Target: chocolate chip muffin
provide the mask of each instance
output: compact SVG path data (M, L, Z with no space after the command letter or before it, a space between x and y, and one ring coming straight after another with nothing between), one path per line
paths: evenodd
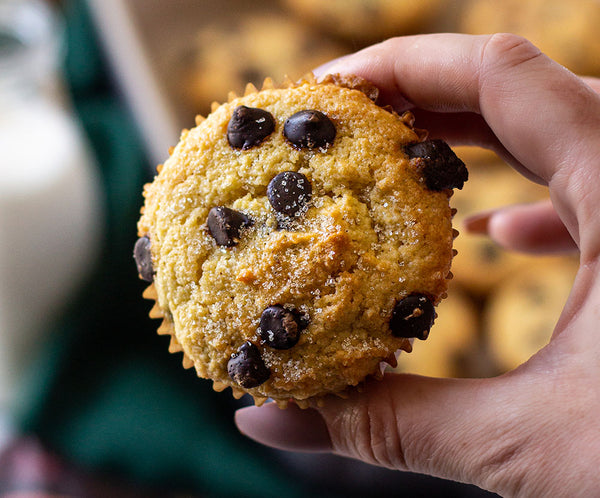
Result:
M457 151L468 167L470 173L469 188L456 192L452 200L457 212L454 222L459 229L465 217L491 209L509 205L535 202L548 197L548 189L524 178L491 152L474 147L458 147ZM461 236L455 242L455 247L458 252L453 262L453 272L455 281L463 286L470 292L480 296L484 296L512 274L529 265L536 257L505 250L486 236L461 232Z
M461 20L459 29L465 33L480 34L499 32L511 32L528 38L546 54L572 71L579 74L594 75L600 74L600 38L597 34L597 27L600 22L600 3L596 0L571 0L567 3L563 0L504 0L500 2L493 0L470 0L466 5Z
M395 363L395 351L411 349L411 339L426 339L436 315L435 307L446 294L455 234L449 200L453 188L461 188L468 175L465 166L441 140L424 140L424 134L412 128L412 115L399 116L375 104L376 89L357 78L328 77L318 84L313 78L275 88L268 79L260 92L250 85L245 95L218 106L193 129L186 131L152 183L145 187L145 205L138 225L139 239L134 250L140 276L152 283L145 295L157 301L150 315L164 319L158 332L172 335L171 351L183 351L185 366L194 366L200 377L212 379L215 390L231 387L236 398L248 392L259 405L270 396L282 407L292 400L305 407L309 400L359 384L366 376L380 374L382 362Z
M508 371L520 365L548 343L568 296L578 268L578 260L568 257L543 257L506 281L491 294L484 313L484 320L488 345L493 358L501 371Z
M211 102L226 100L228 91L243 92L247 82L260 86L267 75L279 81L287 76L294 79L300 78L315 67L327 61L342 55L348 51L342 44L325 37L320 33L287 16L274 13L258 13L242 16L235 21L219 24L212 23L200 29L188 48L188 55L183 58L182 77L183 100L194 108L195 114L209 112Z
M388 37L429 31L437 25L440 17L448 7L442 0L329 0L325 2L318 0L282 0L282 4L291 12L306 23L319 29L329 35L334 35L346 41L363 45L383 40Z

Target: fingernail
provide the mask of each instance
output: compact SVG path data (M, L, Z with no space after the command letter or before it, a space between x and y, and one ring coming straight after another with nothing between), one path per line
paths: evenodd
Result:
M285 409L279 409L275 403L270 403L260 407L253 406L240 409L235 413L235 423L242 434L260 443L272 447L292 451L316 452L331 451L331 443L328 430L325 421L318 411L314 409L301 409L295 405L291 404Z
M468 217L464 219L462 225L465 230L470 233L475 234L488 234L489 223L493 212L490 211L476 214Z

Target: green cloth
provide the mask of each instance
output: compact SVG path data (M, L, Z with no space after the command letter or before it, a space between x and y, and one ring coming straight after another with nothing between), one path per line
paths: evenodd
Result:
M275 454L240 435L233 424L234 400L229 393L213 393L210 382L198 379L194 372L182 369L181 354L168 354L168 338L156 335L157 322L147 317L151 304L140 297L145 284L139 281L132 257L143 184L150 179L151 169L135 125L124 104L116 97L84 1L65 2L64 11L67 23L67 54L65 71L76 111L96 155L105 195L105 233L101 257L86 286L65 315L52 326L48 341L36 358L23 388L16 415L21 429L36 434L54 450L71 461L89 470L125 477L147 486L194 493L202 496L289 497L310 495L278 465Z

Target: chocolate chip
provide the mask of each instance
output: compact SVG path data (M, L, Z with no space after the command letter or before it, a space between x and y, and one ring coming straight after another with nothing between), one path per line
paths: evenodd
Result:
M264 363L257 346L247 340L229 360L227 367L228 373L232 380L244 388L252 388L262 384L270 378L270 371Z
M227 128L227 137L230 145L234 148L245 150L259 144L273 132L275 128L275 120L271 114L266 110L244 106L238 106L234 111Z
M152 282L154 278L154 273L150 248L151 244L149 237L143 236L136 241L133 251L139 277L146 281Z
M208 215L207 224L210 232L218 245L229 247L235 246L239 241L241 228L252 225L252 221L248 216L238 211L222 206L211 208Z
M269 183L267 189L267 196L271 205L276 212L289 216L296 216L304 212L312 196L312 187L310 182L305 175L297 172L289 171L277 174Z
M324 150L332 144L336 135L336 129L334 124L326 115L319 111L315 110L305 110L296 113L287 119L284 125L284 135L291 144L297 148L319 149Z
M464 163L459 159L444 140L434 139L406 146L405 151L408 155L410 159L418 158L422 159L418 166L425 180L427 188L434 191L438 191L455 188L462 189L463 185L468 179L468 172Z
M435 310L432 301L423 294L412 294L396 303L392 315L390 322L390 327L393 335L397 337L411 338L415 337L419 339L424 340L428 337L429 331L435 319Z
M275 349L289 349L297 343L300 337L301 332L307 325L296 309L287 309L280 305L273 305L265 309L261 316L259 327L259 334L262 340L269 346Z
M494 264L498 263L503 254L501 247L494 244L496 243L490 240L483 239L481 244L478 248L478 255L483 262L487 264Z

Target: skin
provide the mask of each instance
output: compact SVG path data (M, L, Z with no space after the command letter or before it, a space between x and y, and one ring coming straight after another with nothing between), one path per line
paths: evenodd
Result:
M600 345L600 281L598 277L600 252L600 163L600 99L595 90L600 89L599 80L579 78L545 56L525 39L507 34L477 36L440 34L390 39L320 68L318 74L341 72L359 75L375 83L382 91L383 99L399 111L411 109L417 117L417 125L452 143L477 144L497 151L525 176L549 186L551 202L509 207L477 215L466 222L466 228L489 236L506 247L532 252L580 251L580 270L549 344L520 367L499 377L486 379L437 379L407 375L387 375L383 381L368 382L364 389L345 399L330 399L320 408L302 410L292 407L282 411L272 404L238 410L235 419L241 432L266 445L296 451L327 451L390 468L422 473L473 484L505 496L594 496L600 488Z

